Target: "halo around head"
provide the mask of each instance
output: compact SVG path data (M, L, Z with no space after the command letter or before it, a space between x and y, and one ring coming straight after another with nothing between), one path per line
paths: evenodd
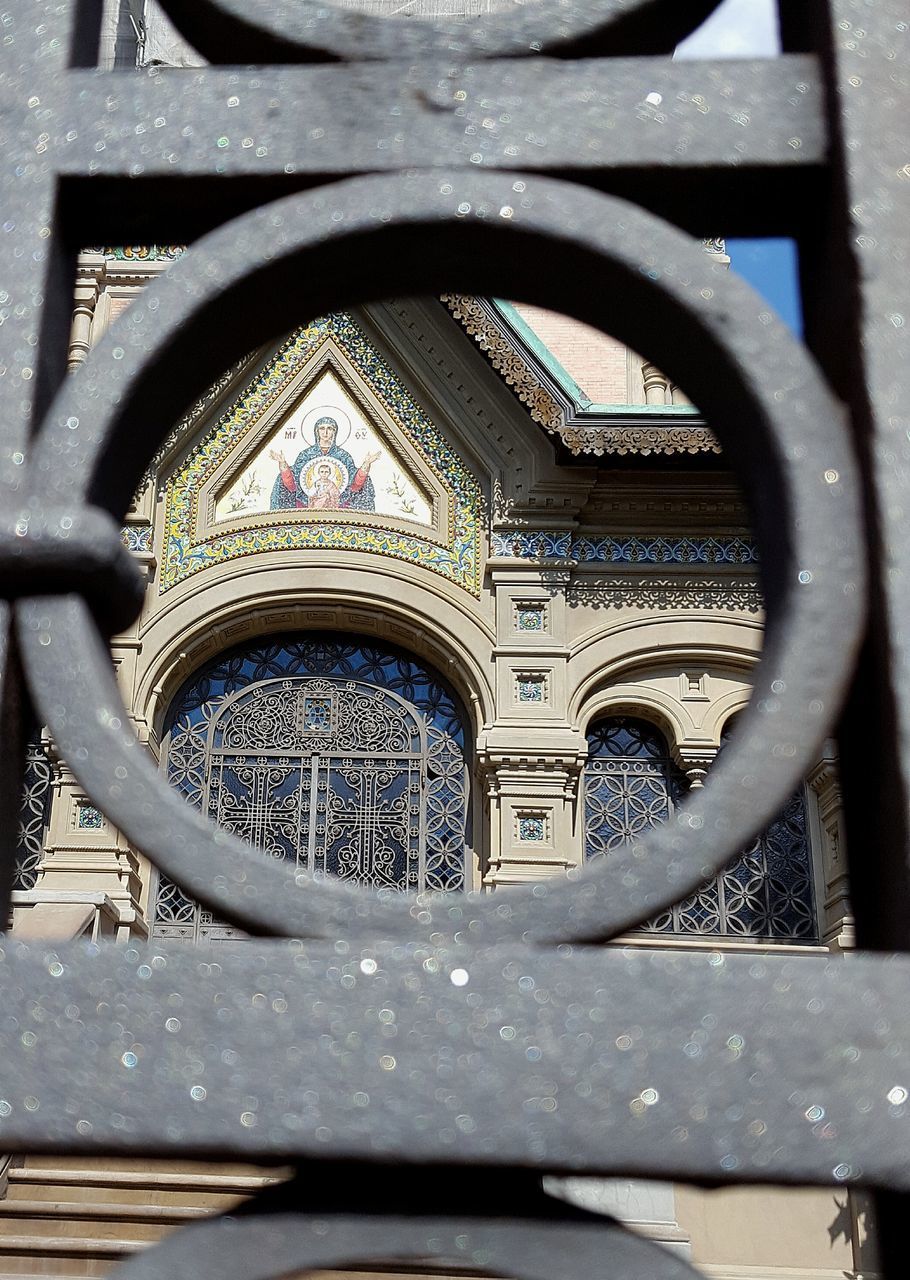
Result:
M320 478L320 468L325 468L328 473L327 478L332 481L339 491L345 490L350 482L348 470L339 460L327 455L321 457L317 456L305 465L301 473L301 479L304 489L308 492L312 489Z
M349 415L339 407L331 405L323 405L309 411L304 417L301 423L301 436L310 444L316 444L315 428L318 421L323 418L330 418L336 423L338 428L335 440L335 445L341 445L347 440L351 432L351 421Z

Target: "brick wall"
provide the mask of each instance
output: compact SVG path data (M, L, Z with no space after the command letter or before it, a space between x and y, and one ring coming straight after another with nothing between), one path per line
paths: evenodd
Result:
M564 315L525 304L514 304L524 321L548 348L593 403L614 404L634 403L641 399L641 394L628 387L627 349L622 343Z

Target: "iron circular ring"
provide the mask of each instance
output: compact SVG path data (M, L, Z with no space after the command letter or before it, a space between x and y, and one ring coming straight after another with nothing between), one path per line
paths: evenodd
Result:
M235 65L242 49L244 62L264 64L346 59L351 61L436 57L458 60L468 57L518 56L553 52L595 54L667 53L715 9L721 0L540 0L466 17L385 17L338 5L329 0L162 0L162 4L178 29L201 54L215 64Z
M199 1280L269 1280L278 1276L357 1266L381 1260L448 1263L521 1280L586 1280L589 1276L603 1273L605 1260L609 1261L609 1275L625 1280L704 1280L700 1273L681 1258L610 1219L581 1213L553 1222L536 1222L525 1217L502 1221L447 1215L406 1217L265 1210L257 1212L255 1202L234 1215L187 1227L125 1262L111 1274L118 1280L160 1280L161 1276L194 1275Z
M65 759L94 803L163 871L219 915L257 933L332 938L348 934L558 942L613 937L692 892L768 824L799 783L838 711L860 641L866 598L856 472L843 414L805 350L751 290L704 254L701 244L631 204L566 183L506 174L478 176L427 171L400 177L366 177L292 196L244 215L201 240L138 300L61 389L38 438L29 472L33 493L75 508L87 502L120 516L163 431L233 361L301 320L361 301L450 290L522 299L571 314L642 350L687 391L720 431L728 456L751 493L770 617L754 693L733 740L701 789L670 819L601 865L502 895L376 895L328 880L294 892L297 876L216 828L169 789L131 730L105 647L80 596L49 596L17 603L24 660L33 698ZM218 347L206 341L213 331L224 335Z

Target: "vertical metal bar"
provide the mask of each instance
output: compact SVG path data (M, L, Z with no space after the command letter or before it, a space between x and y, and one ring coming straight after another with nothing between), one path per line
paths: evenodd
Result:
M910 471L910 151L907 146L907 104L910 87L910 25L905 0L826 0L817 29L826 64L833 167L830 217L816 246L808 293L807 332L840 392L850 403L864 465L872 590L869 633L864 658L842 722L840 736L852 895L861 947L910 951ZM877 1196L877 1218L883 1275L896 1278L906 1273L905 1223L910 1207L908 1197L889 1192Z
M0 119L3 123L3 166L10 171L4 186L1 241L7 263L19 265L3 273L0 294L0 513L14 524L23 501L22 489L28 444L65 370L66 344L71 315L72 272L67 271L70 258L54 229L58 180L51 162L51 132L55 129L56 97L68 60L72 61L80 23L74 6L43 0L13 7L3 16L3 73L0 77ZM12 610L0 603L0 733L6 759L0 789L0 930L6 927L16 847L24 750L21 680L11 628Z
M886 948L910 949L910 547L907 535L910 499L910 153L907 149L906 101L910 47L906 8L902 0L827 0L827 69L833 145L833 213L819 240L809 282L807 334L835 384L850 404L864 467L873 592L867 652L842 731L848 830L856 862L853 889L861 945Z
M12 610L6 602L0 601L0 740L3 744L2 765L0 769L0 933L4 930L10 915L10 900L17 856L22 783L24 770L24 741L22 703L23 687L10 624Z
M319 770L322 757L314 754L311 760L311 773L309 798L307 871L312 874L316 868L317 815L318 809L319 779ZM330 779L331 771L330 760L326 760L326 777ZM321 870L325 870L325 854L323 853ZM326 819L326 831L328 824Z

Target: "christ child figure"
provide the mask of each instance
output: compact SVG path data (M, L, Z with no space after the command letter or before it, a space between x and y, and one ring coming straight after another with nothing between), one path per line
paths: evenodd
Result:
M333 479L330 466L326 463L318 465L315 481L307 491L309 509L331 510L338 509L341 504L341 492L337 484Z

